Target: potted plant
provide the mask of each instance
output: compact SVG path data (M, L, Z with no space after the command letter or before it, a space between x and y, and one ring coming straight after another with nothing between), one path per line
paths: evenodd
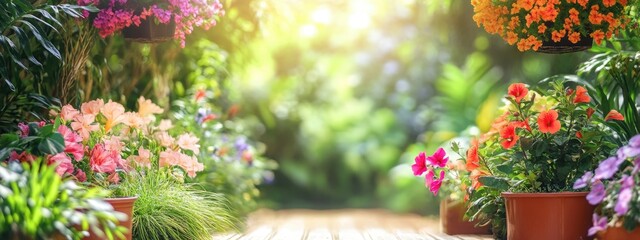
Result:
M98 188L87 189L77 185L70 179L62 179L55 171L55 167L48 165L44 159L36 158L31 162L19 163L15 161L0 164L0 206L3 210L0 216L0 236L4 239L62 239L78 239L86 235L88 231L95 232L104 239L123 239L124 228L118 225L118 219L123 219L122 214L114 211L109 204L102 201L107 192Z
M471 0L474 10L473 20L479 25L483 27L488 33L498 35L511 45L517 45L519 51L530 50L551 53L561 53L585 50L591 47L593 40L599 45L604 39L609 39L621 28L625 27L628 19L625 13L628 0L620 0L591 1L583 0L558 0L544 1L522 0L499 1L485 0Z
M414 175L419 176L425 174L425 187L431 191L435 196L442 192L444 197L440 203L440 219L442 232L449 235L464 234L490 234L489 227L485 225L481 226L478 221L470 221L464 216L468 205L468 196L466 193L466 187L470 184L469 171L466 171L472 166L466 166L462 161L450 162L447 154L443 148L438 148L432 155L427 156L425 152L420 153L414 158L415 163L411 166ZM453 149L457 152L459 148L457 143L453 142Z
M95 14L91 15L91 20L94 27L98 29L100 36L104 38L122 31L125 38L133 41L144 42L159 42L168 40L174 38L180 41L181 47L185 47L185 39L187 35L191 34L195 27L201 27L208 29L216 25L218 16L219 17L225 14L221 3L217 0L174 0L170 1L164 0L78 0L78 4L83 6L92 5L101 9ZM88 12L84 16L89 17Z
M581 86L565 89L562 81L550 82L550 88L541 94L529 90L525 84L517 83L509 86L506 104L503 109L504 113L495 120L491 130L480 138L476 161L471 163L477 167L471 175L473 189L470 195L469 215L489 219L502 226L506 225L507 239L575 239L586 238L593 209L584 198L588 192L573 192L573 182L595 166L617 146L611 142L611 130L601 122L606 121L620 121L623 117L613 109L602 119L590 105L591 100L585 88ZM505 217L498 212L505 208Z
M575 189L582 189L588 186L592 188L586 198L590 204L598 206L597 212L593 214L593 225L589 230L589 236L597 235L599 239L640 239L640 228L637 227L640 222L640 200L638 197L640 193L640 185L637 184L640 179L640 135L636 135L635 137L631 138L628 144L618 149L616 154L602 161L594 171L587 172L573 184Z

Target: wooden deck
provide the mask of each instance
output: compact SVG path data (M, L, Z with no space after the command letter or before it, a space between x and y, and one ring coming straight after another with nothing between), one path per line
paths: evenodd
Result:
M261 210L251 215L248 221L247 231L243 233L232 233L214 236L213 239L232 240L288 240L303 239L314 240L318 239L325 240L335 240L339 239L354 240L438 240L476 240L491 239L491 236L463 235L450 236L440 233L438 220L410 214L394 214L384 210L367 210L345 209L343 210L282 210L278 211L266 210Z

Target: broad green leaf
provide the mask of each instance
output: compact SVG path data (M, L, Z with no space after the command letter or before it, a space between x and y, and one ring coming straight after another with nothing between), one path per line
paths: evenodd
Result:
M496 189L502 191L506 191L510 188L509 182L505 179L492 176L483 176L478 179L480 183L481 183L487 187Z
M38 146L38 150L43 153L45 154L49 154L54 155L63 151L65 146L64 143L64 139L62 135L56 132L43 139Z

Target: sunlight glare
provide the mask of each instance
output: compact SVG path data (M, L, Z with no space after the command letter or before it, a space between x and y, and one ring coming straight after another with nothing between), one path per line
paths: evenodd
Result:
M331 10L329 8L325 7L321 7L317 9L311 14L311 19L313 22L321 24L326 25L330 24L332 16Z

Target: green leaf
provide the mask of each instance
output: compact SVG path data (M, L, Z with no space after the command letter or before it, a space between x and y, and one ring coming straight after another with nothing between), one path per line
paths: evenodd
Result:
M42 137L46 137L52 134L53 132L53 125L49 124L47 125L46 125L41 128L40 127L40 131L38 135Z
M493 176L483 176L478 179L480 183L481 183L487 187L496 189L502 191L506 191L509 189L510 185L508 181L506 179Z
M510 161L508 161L500 165L496 166L496 167L499 171L504 173L507 174L511 174L513 171L513 163Z
M38 150L43 153L45 154L49 154L54 155L63 151L65 146L64 143L64 139L62 135L56 132L52 134L46 138L43 139L38 146Z
M0 148L4 148L9 146L13 144L12 143L19 140L19 136L15 134L4 134L0 135ZM0 159L2 159L1 157Z

